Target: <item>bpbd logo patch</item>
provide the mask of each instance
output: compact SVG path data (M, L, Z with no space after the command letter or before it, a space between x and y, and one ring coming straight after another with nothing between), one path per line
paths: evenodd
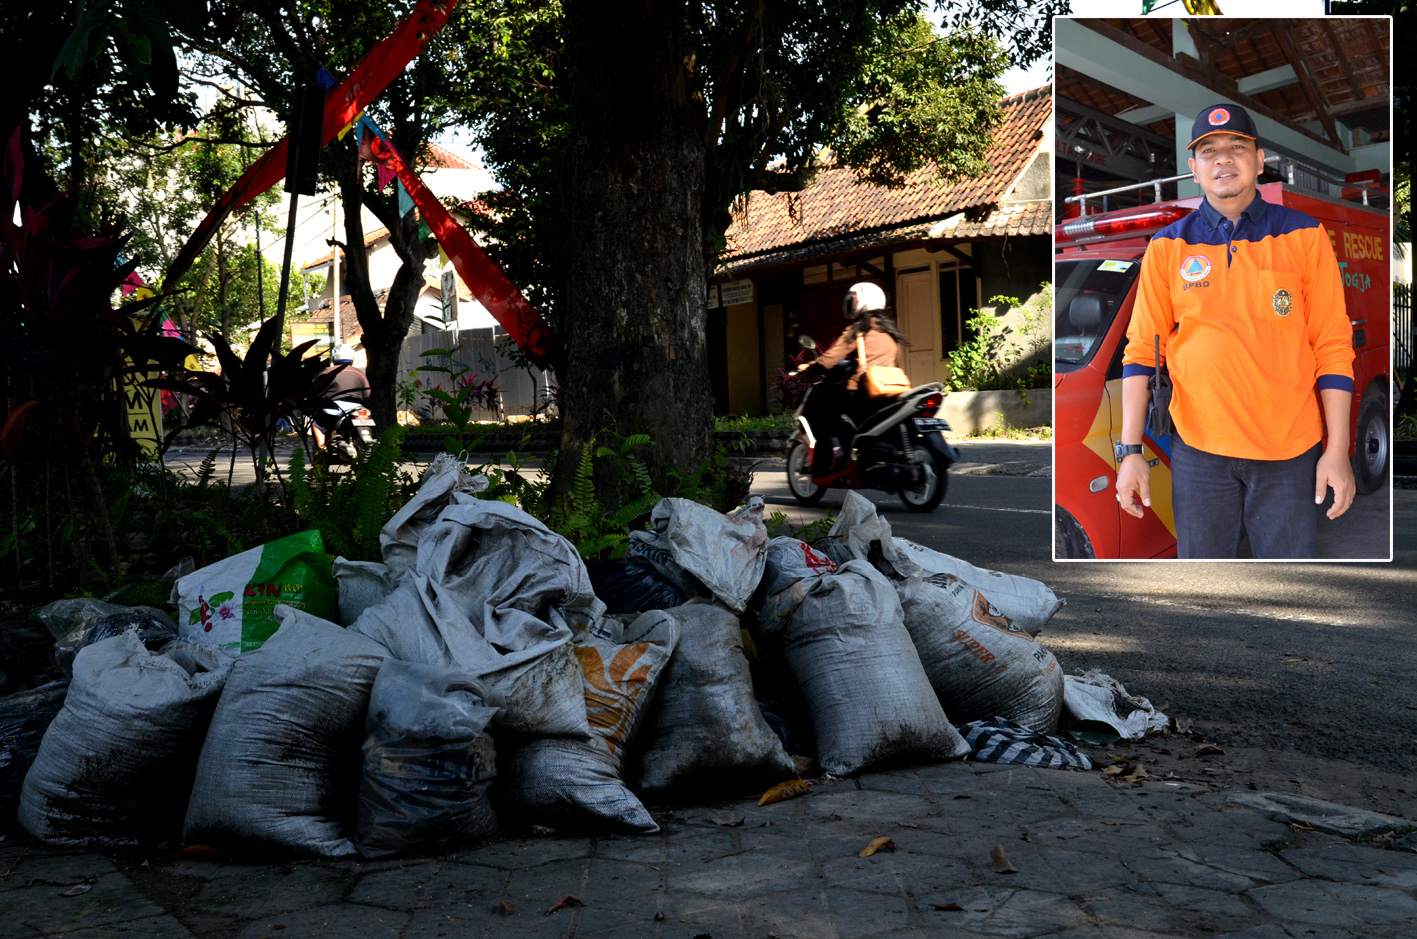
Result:
M1208 117L1208 121L1211 126L1219 126L1227 123L1230 119L1230 114L1226 108L1217 108L1212 110Z
M1277 289L1272 298L1272 308L1275 314L1281 317L1287 316L1290 312L1292 308L1292 296L1286 289Z
M1183 260L1180 267L1180 274L1185 281L1193 283L1201 280L1211 272L1211 263L1205 255L1192 255Z

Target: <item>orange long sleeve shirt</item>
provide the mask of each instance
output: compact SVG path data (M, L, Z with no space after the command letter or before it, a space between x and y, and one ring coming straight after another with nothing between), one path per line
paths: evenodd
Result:
M1123 376L1150 375L1154 370L1154 336L1160 335L1161 363L1167 365L1174 386L1171 408L1174 427L1187 444L1207 452L1236 458L1278 460L1299 456L1321 440L1323 424L1315 390L1330 387L1352 391L1352 332L1344 302L1340 272L1328 234L1316 219L1284 206L1265 202L1258 195L1234 224L1203 200L1198 210L1158 232L1144 255L1123 361Z

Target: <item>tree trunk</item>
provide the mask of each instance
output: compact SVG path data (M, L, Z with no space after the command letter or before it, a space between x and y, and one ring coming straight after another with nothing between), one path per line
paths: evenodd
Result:
M705 276L700 208L704 184L704 149L694 127L695 102L691 99L681 42L684 13L683 3L636 0L615 4L613 13L587 0L567 0L565 22L572 123L565 188L570 231L565 312L566 361L561 372L562 456L556 490L564 495L583 445L607 426L620 435L650 433L655 445L642 451L657 485L666 488L670 471L686 477L711 454L711 397L706 350ZM597 479L598 495L608 505L617 503L611 479ZM623 23L637 23L632 46Z
M365 376L370 383L369 406L379 434L397 424L396 386L400 351L411 326L418 297L424 287L423 272L424 250L418 239L418 220L414 212L394 222L398 229L391 232L391 242L403 262L395 275L381 312L369 280L368 260L362 249L364 238L361 214L364 194L358 172L340 182L346 245L352 246L345 251L346 275L352 301L363 333L362 341L367 357Z

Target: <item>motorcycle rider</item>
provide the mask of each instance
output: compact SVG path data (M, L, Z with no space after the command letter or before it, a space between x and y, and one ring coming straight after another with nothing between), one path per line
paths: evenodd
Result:
M862 337L866 356L866 362L857 362L856 370L844 386L819 388L811 403L812 414L806 416L814 425L829 429L814 452L812 475L821 476L838 471L847 463L852 434L841 415L848 414L857 419L873 408L859 384L868 366L900 366L906 340L891 317L885 313L886 296L882 288L872 282L860 282L850 287L843 300L843 316L850 323L829 349L810 364L829 370L848 356L857 354L857 336Z
M325 394L332 401L348 401L367 402L371 386L363 372L353 365L353 349L348 343L342 343L333 349L331 365L321 374L327 374L342 365L346 366L334 377ZM332 434L344 417L344 410L333 403L315 416L311 426L317 447L324 447L326 436Z

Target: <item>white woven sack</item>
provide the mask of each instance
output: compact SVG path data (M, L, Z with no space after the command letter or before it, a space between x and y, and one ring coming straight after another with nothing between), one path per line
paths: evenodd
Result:
M23 827L42 842L59 845L129 845L166 839L180 824L201 742L235 658L214 648L173 640L159 653L150 653L136 633L130 631L95 643L78 651L65 704L46 732L36 758L24 781L18 815Z
M590 739L555 737L533 739L514 749L504 764L500 788L503 804L528 821L560 828L607 828L630 832L655 832L659 828L641 802L622 782L622 766L681 633L673 618L660 611L647 611L624 631L633 638L619 644L588 633L580 635L576 651L584 673L584 694L592 732Z
M501 729L537 735L588 735L580 677L570 646L573 623L593 622L603 616L604 604L595 597L588 573L574 545L528 514L506 503L457 495L421 536L416 563L384 602L366 610L350 628L377 641L399 660L457 668L486 681L507 697L494 723Z
M893 586L866 561L849 561L835 574L815 579L783 632L783 650L811 713L820 767L829 774L846 775L882 764L944 760L965 755L969 747L946 718L903 623L900 602Z
M413 566L422 534L451 502L456 492L477 493L487 488L489 482L485 476L467 474L461 461L445 452L434 457L425 471L418 491L383 527L380 534L380 543L383 560L390 572L391 584L396 585L407 570Z
M651 531L632 532L625 556L646 558L664 575L691 595L701 594L704 589L740 616L763 576L768 538L762 518L764 507L761 497L753 497L748 505L726 515L687 499L667 498L660 501L651 512Z
M184 831L186 841L246 850L272 847L333 858L356 854L351 838L360 779L361 749L371 688L387 651L367 637L283 605L275 608L282 625L261 648L242 656L227 682L201 753Z
M660 684L644 736L648 743L639 761L638 782L642 791L711 786L716 788L776 781L794 774L794 764L756 705L738 617L715 603L699 600L661 612L678 622L681 635Z
M383 602L395 589L397 582L388 566L379 562L349 560L338 556L333 562L332 567L338 589L338 602L340 622L345 625L353 624L366 609Z
M959 579L947 584L912 581L902 588L904 622L932 685L950 720L957 725L1001 716L1044 735L1055 733L1063 706L1063 672L1053 654L997 612L981 592Z

